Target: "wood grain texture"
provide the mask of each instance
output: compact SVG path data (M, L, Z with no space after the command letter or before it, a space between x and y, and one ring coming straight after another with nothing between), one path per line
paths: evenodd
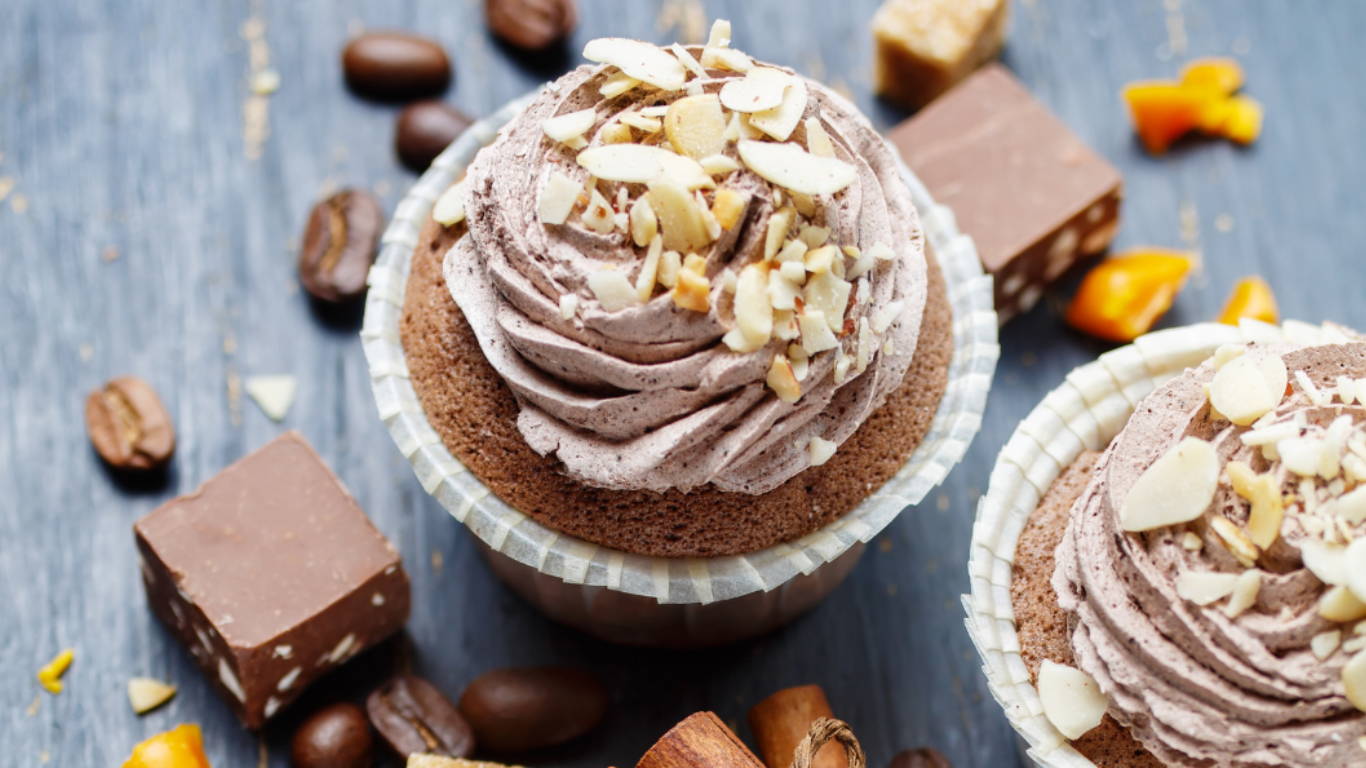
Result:
M334 184L369 185L391 208L411 179L390 148L395 108L359 101L342 87L337 56L352 27L419 29L445 43L458 68L448 99L471 114L484 114L576 61L524 62L494 43L483 29L479 0L165 3L152 0L12 0L0 4L0 176L15 180L0 208L0 721L8 763L101 766L118 764L137 740L181 721L199 721L215 767L285 764L287 739L300 714L335 696L358 695L400 657L453 694L484 669L504 664L580 663L598 670L615 693L607 727L585 740L527 762L568 766L628 765L683 715L710 708L737 727L748 707L781 686L823 684L837 716L852 723L876 766L904 747L933 744L958 766L994 768L1018 763L1014 737L983 683L959 608L973 510L995 454L1016 423L1071 368L1104 350L1061 325L1066 286L1003 332L1004 353L983 433L944 487L886 531L850 580L822 608L783 632L736 648L696 654L625 651L598 644L541 619L490 577L466 534L425 495L375 417L354 318L320 318L296 287L292 248L315 197ZM1237 276L1258 272L1270 278L1287 316L1366 326L1362 257L1366 220L1358 211L1366 168L1366 103L1356 75L1366 4L1345 0L1297 2L1020 0L1005 59L1037 94L1126 175L1127 194L1118 244L1199 245L1206 262L1165 324L1212 318ZM143 604L130 523L168 497L187 490L288 426L300 429L347 482L373 518L403 552L414 583L415 606L405 646L374 653L310 694L259 740L243 731ZM1143 155L1129 131L1117 90L1126 80L1174 74L1185 56L1235 54L1247 65L1249 92L1267 104L1266 135L1250 149L1192 140L1159 160ZM847 89L883 129L902 116L871 97L869 20L877 0L705 0L706 15L732 18L739 46ZM103 471L80 428L83 395L110 376L143 375L159 389L178 426L181 452L163 483L130 487ZM240 26L259 14L282 89L270 99L270 134L257 161L243 157L243 112L251 62ZM660 4L638 0L582 0L581 24L568 49L601 34L674 39L658 22ZM282 426L229 395L232 377L287 372L300 378L300 398ZM123 686L133 675L152 675L181 685L173 703L141 719L130 713ZM78 649L65 694L40 696L33 672L64 645Z

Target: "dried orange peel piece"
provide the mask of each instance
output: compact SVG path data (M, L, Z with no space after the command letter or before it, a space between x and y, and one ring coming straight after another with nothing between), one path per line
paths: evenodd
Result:
M43 688L54 695L62 693L63 687L61 680L74 659L74 649L68 648L60 652L50 661L39 669L36 676Z
M1193 61L1185 68L1179 81L1141 81L1126 86L1123 93L1136 130L1146 149L1152 154L1161 154L1177 139L1194 129L1243 144L1251 143L1260 135L1263 117L1262 106L1252 98L1237 94L1244 81L1243 71L1236 61L1224 58L1208 58Z
M1086 275L1067 312L1066 319L1075 328L1096 337L1117 342L1129 342L1146 332L1170 307L1193 264L1192 255L1186 252L1156 248L1130 250L1101 262Z
M171 730L153 736L135 746L130 757L123 763L122 768L212 768L203 750L202 736L199 726L192 724L183 724Z
M1277 323L1279 318L1278 307L1270 285L1263 278L1256 276L1250 276L1239 280L1218 318L1218 322L1237 326L1240 319L1248 318L1270 323Z

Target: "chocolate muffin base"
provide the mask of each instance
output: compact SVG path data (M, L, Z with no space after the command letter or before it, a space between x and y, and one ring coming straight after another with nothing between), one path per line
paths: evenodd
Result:
M515 425L519 408L513 394L485 359L473 332L445 286L441 264L447 251L464 232L463 226L448 231L430 220L421 234L411 262L399 333L413 386L429 422L450 452L502 500L548 528L614 549L655 557L712 557L753 552L813 532L849 512L901 468L928 431L948 383L948 368L953 352L952 317L943 275L930 257L928 296L917 353L901 387L848 439L825 465L809 468L762 496L723 492L709 487L683 492L620 491L589 487L570 478L553 456L540 456L528 446Z
M1017 544L1011 584L1011 598L1021 655L1033 682L1037 683L1038 669L1044 660L1076 666L1069 640L1067 616L1059 606L1051 581L1055 566L1055 551L1065 532L1072 507L1087 486L1100 453L1084 452L1052 484L1022 531ZM1100 768L1163 768L1163 764L1138 743L1129 731L1107 714L1098 726L1070 744Z

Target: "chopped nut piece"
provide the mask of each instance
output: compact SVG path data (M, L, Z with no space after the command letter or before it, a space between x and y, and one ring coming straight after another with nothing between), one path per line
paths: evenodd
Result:
M1184 549L1188 551L1200 551L1203 547L1203 540L1195 533L1188 531L1183 535L1181 544Z
M791 364L784 354L778 352L773 359L766 380L769 387L776 393L780 400L790 403L796 403L801 398L801 389L793 371Z
M1358 600L1366 601L1366 537L1353 539L1346 549L1344 561L1347 579L1347 586Z
M440 224L446 227L454 226L465 219L466 182L462 181L446 189L436 200L433 207L432 218Z
M813 225L805 225L801 229L798 235L799 239L806 243L809 248L816 248L825 244L828 240L830 230L825 227L821 227Z
M638 300L642 303L648 302L652 296L658 277L663 250L663 241L661 235L655 234L650 239L646 257L638 274L634 285Z
M794 374L799 382L807 378L809 371L809 357L804 348L798 344L794 343L788 345L787 356L793 367ZM792 326L796 326L796 316L785 318Z
M545 135L557 142L566 142L576 138L582 138L592 127L596 121L597 115L593 108L586 109L557 115L546 120L541 124Z
M582 54L588 60L617 67L626 75L666 91L674 91L682 88L687 74L678 59L653 44L625 38L599 38L590 41L586 44Z
M710 309L710 282L707 277L695 271L686 268L679 271L676 284L672 292L673 303L680 308L705 313Z
M728 188L722 188L716 192L712 204L711 211L717 222L723 229L730 230L737 224L741 215L744 211L748 201L745 195Z
M627 75L623 72L616 72L609 76L599 90L600 95L607 99L613 99L626 93L640 85L641 81Z
M634 141L634 137L630 127L619 122L613 121L602 128L597 135L603 145L630 143Z
M798 285L802 284L806 281L807 272L804 265L800 259L788 260L779 258L779 271L784 278Z
M706 71L692 54L679 43L676 42L670 45L669 50L689 72L698 77L706 77Z
M1322 582L1328 585L1347 585L1347 577L1346 547L1307 538L1299 543L1303 565Z
M624 273L616 270L605 269L594 272L588 276L588 286L604 309L609 312L615 312L637 304L638 302L634 288Z
M855 166L835 158L819 157L808 153L797 144L765 142L745 139L738 142L737 147L742 162L762 178L785 189L811 195L834 194L848 187L857 177Z
M567 176L557 171L552 171L549 176L546 185L542 190L538 203L538 216L541 223L559 225L565 222L576 203L581 189L580 184Z
M1226 597L1232 593L1239 578L1238 574L1203 571L1184 571L1178 577L1175 585L1178 596L1197 605L1206 606Z
M1341 640L1341 630L1331 630L1316 635L1311 638L1310 647L1315 657L1321 660L1325 660L1337 650Z
M244 389L265 415L273 421L281 422L288 413L293 403L297 389L297 380L293 375L279 374L277 375L260 375L247 377L244 382Z
M805 259L807 252L807 247L805 243L800 240L791 240L786 243L779 252L776 257L776 261L781 264L793 264L802 269L804 274L807 270L805 263Z
M873 269L877 262L876 258L871 253L865 254L860 253L855 258L854 262L847 270L846 277L850 279L857 279Z
M873 331L880 334L885 332L902 313L905 307L905 301L899 299L888 303L879 308L873 315L871 323Z
M560 315L562 319L569 320L575 316L578 307L579 299L576 294L563 294L559 300L559 305Z
M141 715L155 709L170 700L176 694L176 687L155 679L142 677L136 677L129 680L127 686L127 691L130 704L135 713Z
M858 335L855 362L855 369L860 373L867 369L875 351L876 337L873 333L866 317L859 318L858 329Z
M1187 437L1170 449L1143 472L1130 489L1121 507L1120 516L1123 529L1132 532L1146 531L1197 519L1209 508L1217 488L1220 466L1216 451L1210 443L1193 437Z
M704 67L724 69L740 72L747 72L753 65L748 56L741 52L729 49L731 29L728 21L718 19L713 25L708 41L702 53L701 63Z
M806 136L807 149L810 154L821 157L835 157L835 151L833 143L818 117L813 116L805 119L804 124Z
M773 325L772 308L768 296L768 275L769 269L764 263L746 265L739 274L734 304L734 309L737 325L749 350L758 349L768 342L771 336Z
M1257 474L1244 462L1236 461L1228 463L1227 468L1232 486L1237 494L1250 502L1252 506L1247 526L1252 542L1264 551L1279 537L1283 514L1283 506L1279 483L1272 474Z
M802 348L811 356L823 351L836 348L839 344L838 340L826 319L825 315L819 310L808 307L800 312L797 318L801 336Z
M1238 575L1229 600L1224 609L1225 615L1231 619L1236 618L1255 604L1261 583L1261 572L1252 568Z
M801 296L801 286L787 278L780 269L770 270L768 292L770 304L774 309L787 310L796 310L796 299Z
M835 454L837 447L834 442L818 437L812 437L808 443L808 451L810 462L810 466L819 466L824 464Z
M772 260L776 256L785 239L794 214L794 210L785 208L776 212L770 216L766 230L764 250L764 260Z
M669 250L663 253L659 268L658 283L668 289L676 287L677 276L681 268L682 258L680 252Z
M852 359L840 349L838 356L832 375L832 380L837 384L841 384L846 380L849 369L852 363Z
M768 135L777 141L784 142L788 140L803 116L808 100L808 95L805 83L800 78L790 77L782 93L782 101L778 106L749 115L748 120L749 124Z
M780 107L783 103L785 90L794 78L785 72L769 67L754 67L747 72L745 78L729 80L722 88L719 95L720 103L733 112L742 113L756 113Z
M813 275L804 286L803 295L806 306L821 311L833 331L838 334L843 330L844 316L852 287L850 283L829 272Z
M712 212L701 192L697 190L694 194L695 204L707 233L709 242L719 239L723 231L723 229Z
M725 155L717 154L700 159L699 163L705 172L712 176L723 176L732 173L740 168L739 163L733 159Z
M1215 515L1210 520L1210 527L1225 544L1228 549L1240 563L1246 567L1251 567L1255 562L1259 554L1258 548L1235 523L1221 515Z
M933 2L925 0L889 0L877 11L872 23L876 52L874 79L876 92L911 109L921 107L946 91L978 67L995 57L1003 44L1007 25L1007 2L1003 0L983 0L976 2Z
M682 185L668 178L660 178L649 182L647 197L658 218L660 229L663 235L665 248L687 252L700 250L711 242L706 223L694 199Z
M631 207L629 213L630 226L633 242L638 246L643 247L650 244L658 232L658 220L647 198L641 196Z
M832 271L835 260L839 258L838 251L834 246L823 246L805 252L803 258L806 270L814 274L826 274ZM795 242L805 242L800 240Z
M679 99L670 105L664 119L664 129L669 142L678 153L696 159L717 155L725 149L726 143L724 136L726 124L719 99L715 94L703 94Z
M1037 673L1037 687L1045 716L1054 727L1068 739L1079 738L1100 724L1108 706L1108 701L1092 677L1080 670L1044 659Z
M1366 618L1366 603L1361 602L1346 586L1334 586L1324 593L1319 602L1318 611L1320 616L1331 621L1346 622Z
M614 211L606 199L595 188L590 192L589 202L581 216L581 220L588 229L599 234L608 234L615 229Z
M799 338L800 332L796 318L795 310L774 310L774 326L773 337L783 341L793 341ZM794 373L801 382L805 377L805 372L799 368L796 360L789 353L789 360L793 363Z
M1217 371L1210 384L1210 402L1216 410L1234 424L1247 426L1275 408L1283 398L1288 376L1284 363L1279 355L1243 355L1230 361Z
M1342 676L1346 697L1358 710L1366 711L1366 653L1358 653L1343 667Z

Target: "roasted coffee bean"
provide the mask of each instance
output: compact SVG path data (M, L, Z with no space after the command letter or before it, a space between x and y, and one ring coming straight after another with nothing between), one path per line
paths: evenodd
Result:
M398 32L375 32L361 35L351 40L343 49L342 66L347 83L358 93L377 99L396 100L439 94L448 87L452 75L450 60L442 47L430 39Z
M382 209L377 200L366 191L345 189L318 203L311 211L299 254L298 269L301 282L310 294L323 301L340 302L354 298L364 293L368 274L384 224Z
M952 768L948 760L935 749L926 747L917 749L903 751L895 756L889 765L889 768Z
M373 739L365 716L359 707L348 702L342 702L321 709L305 720L294 734L291 745L291 765L295 768L371 768Z
M435 157L468 128L472 121L465 115L451 106L438 101L421 101L408 106L401 111L397 119L395 134L395 148L402 162L412 170L420 172L426 169Z
M370 694L365 704L371 723L393 750L403 757L416 753L429 753L458 758L467 757L474 749L475 739L470 727L452 702L427 681L412 675L398 675Z
M460 710L473 728L481 748L500 753L518 753L559 744L578 737L595 727L604 717L608 700L605 688L597 679L585 672L573 668L538 667L498 669L487 673L472 681L460 699Z
M575 0L486 0L486 15L489 26L495 35L510 45L529 51L543 50L564 38L574 29L577 22L577 12Z
M123 470L148 470L161 467L169 461L175 449L175 433L170 417L157 394L147 382L135 377L120 377L112 380L88 396L85 409L85 420L89 437L98 454L112 467Z

